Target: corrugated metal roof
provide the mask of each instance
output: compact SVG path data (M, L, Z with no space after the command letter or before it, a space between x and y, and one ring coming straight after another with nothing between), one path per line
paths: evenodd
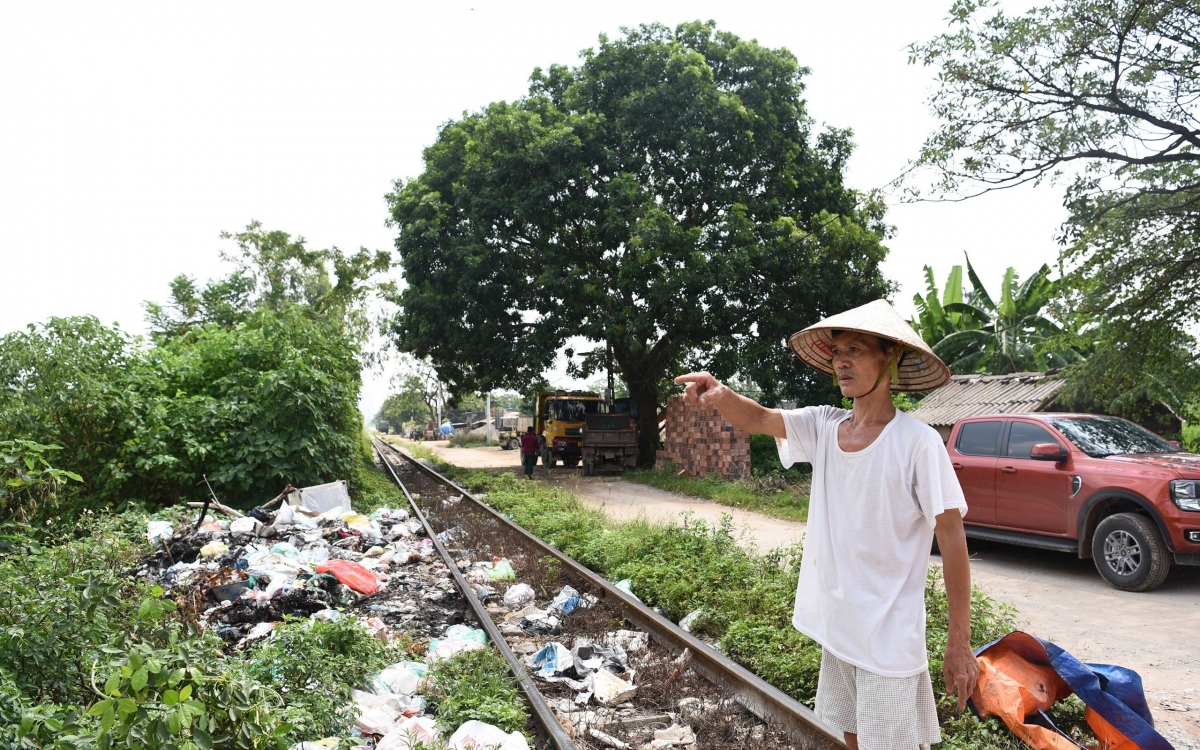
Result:
M1018 414L1040 412L1064 382L1056 370L1045 373L1017 373L1006 375L965 375L953 376L950 383L928 395L910 415L931 426L947 426L964 417L995 413Z

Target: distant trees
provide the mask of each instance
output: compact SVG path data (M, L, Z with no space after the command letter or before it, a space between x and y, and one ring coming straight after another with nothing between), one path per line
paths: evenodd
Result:
M1064 308L1077 315L1081 347L1095 350L1085 363L1072 369L1071 391L1086 393L1090 402L1113 411L1142 396L1180 407L1200 388L1196 341L1189 333L1200 320L1200 47L1200 5L1172 0L1153 2L1104 2L1060 0L1013 17L988 0L958 0L951 8L951 31L911 48L912 60L939 69L938 84L930 103L940 125L927 141L905 183L916 196L923 192L917 181L932 170L935 194L963 196L1043 180L1067 179L1063 259L1067 272L1063 280Z
M967 258L967 269L972 288L964 293L961 265L952 267L944 288L939 295L932 268L926 265L927 294L913 296L918 313L912 325L956 374L982 372L993 374L1044 370L1081 360L1080 353L1064 342L1064 329L1047 315L1047 307L1057 296L1058 283L1049 278L1050 268L1045 264L1021 284L1013 267L1007 269L1001 283L998 301L994 301Z
M760 387L769 398L825 399L829 385L799 366L783 345L787 335L825 316L882 296L890 289L878 267L886 252L882 201L846 188L842 177L852 146L848 131L831 130L815 135L802 98L804 70L787 50L771 50L700 22L669 29L659 25L641 26L584 53L580 66L535 70L528 95L513 103L498 102L446 125L424 155L424 173L397 186L389 199L406 286L394 296L401 309L391 331L399 349L431 359L456 396L502 387L523 391L552 365L568 339L578 336L607 346L640 411L643 464L653 461L660 386L679 368L705 367L724 377L739 373ZM585 359L579 376L586 378L603 367L602 356Z

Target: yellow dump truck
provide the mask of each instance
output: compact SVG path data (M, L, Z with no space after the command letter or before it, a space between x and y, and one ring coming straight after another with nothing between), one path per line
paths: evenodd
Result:
M544 391L537 393L534 427L539 440L539 452L543 466L550 467L560 460L564 466L571 467L578 465L582 455L582 433L587 416L604 412L605 406L603 397L588 391Z

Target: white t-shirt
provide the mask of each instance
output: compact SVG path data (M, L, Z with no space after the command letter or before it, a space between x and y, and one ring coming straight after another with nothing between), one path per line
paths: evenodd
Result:
M938 432L900 411L869 446L859 452L843 452L837 440L838 425L851 416L849 411L825 406L782 411L787 438L778 442L779 456L785 469L796 462L811 462L813 470L807 530L792 625L844 661L881 676L906 677L927 670L924 591L936 516L953 507L965 513L966 501Z

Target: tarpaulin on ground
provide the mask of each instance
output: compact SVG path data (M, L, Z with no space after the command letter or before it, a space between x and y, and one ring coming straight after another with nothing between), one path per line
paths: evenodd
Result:
M1056 644L1016 631L979 649L980 679L970 702L978 714L999 716L1014 734L1036 750L1077 750L1080 746L1056 728L1045 713L1053 703L1075 693L1087 706L1086 719L1102 746L1114 750L1172 750L1172 746L1153 728L1153 722L1138 673L1118 666L1082 663Z

